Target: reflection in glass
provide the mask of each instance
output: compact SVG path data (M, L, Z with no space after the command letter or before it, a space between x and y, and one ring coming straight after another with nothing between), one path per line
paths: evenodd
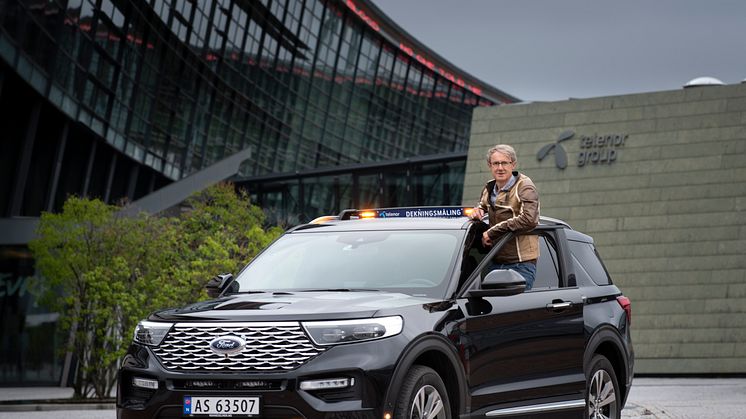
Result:
M263 290L364 289L400 292L424 296L438 296L443 292L452 262L459 252L463 230L413 231L392 230L388 231L319 232L311 230L284 236L267 249L241 272L236 280L240 286L239 292Z
M14 2L3 2L1 29L26 52L35 65L24 78L48 77L55 87L44 92L73 119L83 122L119 149L130 150L133 159L164 171L174 180L203 169L236 152L251 147L255 161L242 166L241 176L260 176L379 162L466 151L472 107L496 104L459 86L453 78L382 37L343 5L316 0L264 2L165 0L123 4L113 0L69 0L63 10L56 2L41 2L29 8L17 8ZM396 191L401 176L391 174L396 183L382 186L378 174L361 175L360 189L350 194L359 202L396 204L409 195ZM422 173L420 181L408 180L408 188L418 184L423 196L450 197L433 191L448 190L443 180L429 180L430 173ZM300 201L301 207L320 208L331 205ZM155 22L144 20L148 16L158 16Z

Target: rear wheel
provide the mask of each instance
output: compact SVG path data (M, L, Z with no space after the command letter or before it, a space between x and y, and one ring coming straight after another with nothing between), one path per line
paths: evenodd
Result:
M589 374L587 378L587 386L586 407L587 413L586 417L592 419L620 419L621 404L619 387L617 378L614 370L610 362L604 356L596 355L592 360Z
M402 386L394 417L412 419L451 419L451 414L449 400L444 384L437 372L428 367L416 365L408 371Z

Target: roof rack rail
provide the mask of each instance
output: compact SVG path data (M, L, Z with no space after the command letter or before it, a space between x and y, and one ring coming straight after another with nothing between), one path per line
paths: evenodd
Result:
M354 209L350 208L351 209L345 209L340 212L336 217L340 220L349 220L351 216L359 211L358 209Z
M341 221L357 219L384 218L447 218L468 217L471 211L470 207L448 206L441 207L404 207L382 208L360 210L351 208L342 210L338 215L327 215L318 217L307 224L322 224L331 221ZM551 217L541 216L540 222L547 225L560 225L572 230L573 228L565 221ZM487 221L486 214L482 221Z
M547 224L561 225L568 228L568 229L573 230L573 228L566 222L562 220L550 217L542 216L540 216L540 222Z

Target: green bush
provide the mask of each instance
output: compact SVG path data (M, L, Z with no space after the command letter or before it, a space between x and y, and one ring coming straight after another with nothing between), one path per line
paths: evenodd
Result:
M179 306L205 297L204 284L214 275L225 272L236 272L283 231L278 228L263 229L264 215L261 209L250 204L246 192L237 193L231 184L219 184L197 194L187 201L189 209L174 218L144 215L129 218L118 215L119 208L96 200L71 197L65 202L61 213L42 215L37 232L39 237L29 244L36 260L37 269L44 279L38 287L42 303L60 313L60 323L68 338L67 349L77 357L78 365L75 381L75 396L81 398L94 397L103 398L109 395L115 383L117 367L131 340L136 323L156 309Z

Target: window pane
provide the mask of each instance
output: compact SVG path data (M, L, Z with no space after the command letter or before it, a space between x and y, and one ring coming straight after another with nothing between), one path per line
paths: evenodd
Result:
M574 241L568 241L571 252L576 262L576 274L585 276L594 282L599 285L607 285L611 284L610 278L605 268L601 262L592 244Z
M534 285L533 285L532 289L550 288L557 288L559 285L559 270L557 254L553 244L544 237L539 236L540 255L537 262L537 268Z
M241 291L260 290L339 288L390 289L420 295L440 295L449 282L450 268L460 249L463 231L378 231L296 233L285 235L250 264L237 278Z

